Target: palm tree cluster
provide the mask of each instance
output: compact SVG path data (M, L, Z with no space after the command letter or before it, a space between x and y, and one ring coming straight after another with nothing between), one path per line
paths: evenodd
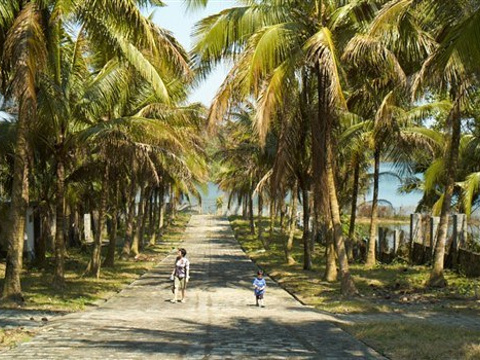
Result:
M327 244L326 279L335 280L337 262L343 295L351 295L357 292L349 270L358 196L369 186L366 171L373 166L373 197L366 267L374 266L380 168L380 161L392 161L405 183L405 189L421 189L425 194L420 204L423 211L431 211L440 215L439 233L429 285L444 286L443 267L449 212L469 210L479 201L478 144L478 94L480 62L480 3L469 0L436 1L427 0L239 0L237 5L201 20L194 30L194 59L197 70L205 76L221 61L231 62L232 67L212 102L208 117L210 126L225 120L219 130L228 139L220 143L222 169L218 174L222 188L249 204L254 193L259 195L261 208L264 200L270 201L271 214L281 212L286 194L291 194L292 208L298 195L301 200L304 214L305 269L310 267L309 217L313 218L313 231ZM347 209L351 209L348 237L345 222ZM207 1L190 0L192 6L203 6ZM418 173L426 174L422 180L414 176ZM263 244L269 245L259 233Z
M14 113L14 120L0 122L0 194L3 204L9 207L8 215L2 223L2 236L7 246L7 262L2 298L8 300L21 300L21 276L25 218L28 203L34 204L42 224L42 231L35 248L37 266L44 266L46 249L53 249L55 256L54 286L63 286L68 233L71 242L79 242L83 213L94 214L95 225L93 253L85 274L100 277L102 236L108 217L109 249L104 265L113 266L116 253L117 228L124 231L123 256L137 255L146 242L154 243L160 237L166 201L174 202L185 194L198 195L195 184L204 181L206 173L203 132L205 119L204 108L199 104L187 104L188 87L193 78L188 55L171 34L154 23L144 12L152 6L163 5L159 0L13 0L0 3L0 92Z

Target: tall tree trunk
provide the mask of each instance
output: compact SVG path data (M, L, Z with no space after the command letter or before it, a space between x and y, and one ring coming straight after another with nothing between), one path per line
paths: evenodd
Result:
M292 265L296 263L296 262L292 255L293 245L294 236L296 228L296 220L297 202L297 198L298 188L297 181L295 181L295 184L292 190L292 196L290 209L289 220L290 220L288 238L285 245L285 253L287 264Z
M61 155L57 155L56 178L56 222L55 245L55 271L53 281L53 286L57 288L63 287L65 284L65 244L64 232L65 198L65 167Z
M306 270L312 270L312 258L310 250L310 231L309 227L310 217L309 198L308 193L308 189L303 184L302 189L302 195L303 217L303 231L302 238L304 250L303 269Z
M334 230L332 220L327 224L327 228L322 231L326 239L325 249L326 265L324 279L329 282L333 282L337 280L338 276L337 265L337 258L335 248Z
M28 146L26 138L27 132L26 118L28 113L25 102L21 100L20 105L20 112L17 124L17 135L15 149L12 190L11 195L11 201L7 228L5 234L7 245L7 252L5 277L2 295L3 300L15 302L19 303L23 302L21 286L21 274L23 263L23 256L25 225L25 220L28 201Z
M141 240L140 238L142 230L141 231L142 225L144 212L145 196L146 189L144 184L141 184L140 198L138 206L138 210L135 227L133 237L133 239L130 250L130 256L137 256L139 253L140 242Z
M249 218L250 230L251 235L255 235L255 223L254 219L253 200L253 180L251 183L251 187L249 191L248 198L248 214Z
M376 263L376 242L377 236L378 214L378 202L379 180L380 153L380 150L376 147L374 154L374 179L373 196L371 210L371 214L369 235L368 250L366 262L366 268L372 268Z
M97 230L95 234L94 243L94 247L91 259L87 267L86 274L87 275L96 277L97 279L100 277L101 263L101 257L102 237L105 225L105 219L107 202L108 192L108 177L109 167L106 163L105 170L103 175L102 184L102 190L100 199L99 210L99 216Z
M327 138L328 104L329 100L327 94L327 76L324 69L323 71L318 63L315 70L317 76L318 110L317 114L312 119L312 147L313 177L315 180L313 184L314 196L314 204L315 218L317 222L316 227L316 231L322 231L322 235L327 241L327 248L331 247L326 253L327 257L326 261L325 278L328 282L337 280L337 270L336 265L335 252L331 251L333 248L333 242L330 230L332 218L330 213L330 209L328 193L327 169L327 155L326 151L327 145Z
M447 286L447 282L444 276L444 268L445 246L447 237L448 225L448 217L451 207L451 201L453 193L457 168L459 148L461 133L461 121L460 106L461 96L456 99L454 106L450 112L447 121L452 126L450 143L447 147L448 151L446 167L446 185L442 205L438 230L438 236L435 248L435 253L433 267L428 281L428 285L434 287L443 287Z
M130 190L128 196L128 203L127 216L125 228L125 240L124 245L122 251L122 258L128 258L130 254L130 251L133 240L134 222L135 216L136 194L137 189L136 185L136 181L134 176L132 176L130 187Z
M139 231L139 244L141 251L143 251L145 246L145 233L147 229L147 220L150 216L150 204L151 188L147 186L145 189L145 192L143 206L143 215L141 218L141 223Z
M326 135L327 139L327 169L328 191L330 202L330 206L334 231L335 244L339 262L341 286L341 293L345 296L350 296L358 293L356 287L350 274L348 261L346 253L338 201L337 197L333 166L333 147L331 135L331 127L327 126L328 131Z
M111 213L112 218L111 222L111 226L109 236L109 243L106 257L104 261L103 266L113 268L115 265L115 256L117 239L118 219L118 214L119 192L119 181L117 180L114 186L114 196L112 208Z
M262 244L265 249L265 245L263 237L263 226L262 222L263 212L263 198L262 194L259 193L258 196L258 214L257 218L258 238Z
M153 190L153 193L151 197L150 213L149 230L149 245L153 247L156 243L156 226L158 222L159 207L158 192L158 187Z
M276 214L275 203L274 198L270 199L269 208L269 234L267 239L265 239L265 248L268 249L270 244L273 239L274 233L275 220Z
M347 248L347 256L350 262L354 260L353 247L355 243L355 232L356 220L357 206L359 185L359 181L360 165L359 161L356 161L354 171L353 190L351 208L351 212L349 228L348 240L346 244Z
M51 219L52 215L49 205L43 205L40 210L40 235L35 245L35 263L38 268L41 269L45 268L46 264L46 256L47 244L51 235Z
M163 184L160 188L158 202L159 200L159 206L158 210L159 212L158 221L158 225L156 231L156 241L160 241L161 240L164 223L165 206L164 195L164 187Z

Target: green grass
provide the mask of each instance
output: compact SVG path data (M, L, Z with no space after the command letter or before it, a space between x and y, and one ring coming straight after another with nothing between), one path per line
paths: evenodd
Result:
M363 341L392 360L445 359L480 359L480 331L474 331L462 329L461 331L450 326L443 326L436 324L428 324L417 321L403 321L399 322L376 322L347 326L347 330L357 338Z
M34 335L34 331L29 331L22 328L16 329L9 329L5 330L0 328L0 349L10 348L15 346L23 342L29 341L32 336Z
M53 276L54 258L48 258L48 267L43 271L33 268L24 270L22 276L22 290L25 300L24 309L71 312L85 309L107 299L148 271L178 245L182 239L184 229L191 215L179 213L174 224L170 225L163 236L162 241L154 246L147 247L137 259L122 260L116 259L115 268L108 268L102 267L100 279L96 279L82 276L89 259L89 254L73 248L68 250L68 254L65 266L65 276L66 282L65 287L59 290L51 287ZM3 285L5 265L3 262L0 266L0 287Z
M275 231L269 250L263 249L261 242L249 233L248 222L238 217L231 217L230 221L236 237L240 244L255 263L262 268L279 284L306 304L331 313L350 314L380 314L426 311L440 313L460 313L480 317L480 300L475 298L475 287L479 285L479 279L468 279L447 269L445 275L449 285L446 289L432 289L425 286L430 273L430 268L423 266L411 266L401 263L386 265L381 264L367 271L361 263L350 264L350 271L361 296L350 298L341 297L339 282L330 283L323 280L325 268L324 256L325 250L322 246L317 245L315 250L312 271L303 271L303 247L300 233L296 234L293 256L298 263L290 266L286 264L283 244L286 237ZM435 324L409 321L400 323L389 321L373 322L340 326L383 354L393 359L480 359L480 332L453 329ZM263 226L268 230L268 223L265 219Z

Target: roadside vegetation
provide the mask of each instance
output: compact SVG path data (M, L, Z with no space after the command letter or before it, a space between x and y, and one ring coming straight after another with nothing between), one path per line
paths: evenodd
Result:
M334 314L379 315L381 320L377 321L373 318L367 322L337 323L341 327L383 354L393 359L477 359L480 355L480 332L466 329L461 331L446 324L431 323L415 317L402 321L381 317L390 314L426 314L430 317L461 314L477 319L480 315L480 299L478 295L479 283L477 279L468 279L452 271L445 271L450 286L441 289L425 287L430 271L429 266L411 266L406 263L380 264L367 270L363 263L350 263L353 278L361 296L346 298L342 296L339 283L322 280L325 272L325 245L316 244L313 259L312 269L307 271L303 270L303 249L301 243L301 233L297 230L292 253L295 263L287 264L285 254L286 235L280 231L279 223L266 251L259 240L249 233L249 221L238 216L229 218L237 239L250 258L281 286L306 305Z
M89 307L96 306L105 301L151 269L169 254L173 253L182 240L185 227L190 218L190 214L182 212L178 214L174 222L167 227L160 241L143 249L142 254L134 258L117 260L115 268L104 268L102 277L98 279L81 275L90 258L91 248L81 250L77 249L70 250L67 257L65 269L66 285L61 289L51 289L52 276L50 269L54 267L54 256L47 257L47 266L44 270L27 266L22 275L22 281L24 301L21 310L25 311L32 310L43 311L47 314L57 315L84 310ZM0 348L14 346L20 342L26 341L35 333L35 329L18 328L0 329ZM5 265L0 263L0 276L4 275ZM11 308L17 309L18 305ZM121 241L119 246L123 245Z

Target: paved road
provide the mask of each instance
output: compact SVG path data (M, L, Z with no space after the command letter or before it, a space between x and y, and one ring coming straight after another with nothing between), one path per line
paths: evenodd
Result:
M133 283L113 298L93 310L57 317L40 331L36 337L12 350L0 353L0 359L239 359L252 358L275 359L378 359L382 357L334 325L329 317L303 306L267 277L266 308L256 308L251 283L257 269L243 252L234 238L227 220L211 216L196 215L192 217L185 234L184 246L187 250L192 266L187 302L174 304L169 302L172 296L168 279L174 259L173 253L152 271Z

